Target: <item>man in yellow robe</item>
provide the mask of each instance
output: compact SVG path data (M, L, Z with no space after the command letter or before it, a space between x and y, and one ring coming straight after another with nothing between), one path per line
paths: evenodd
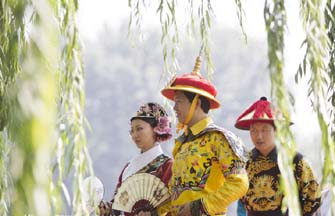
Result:
M183 216L184 215L226 215L227 206L244 195L248 188L248 178L245 170L246 152L241 140L231 132L224 129L214 124L208 113L210 109L219 108L220 104L216 97L216 90L214 85L201 76L199 72L200 66L200 58L198 58L196 66L192 73L182 75L173 79L161 92L166 98L174 101L174 109L179 122L177 126L177 132L182 129L183 133L175 141L173 152L174 163L172 169L172 177L170 183L170 187L172 195L170 209L173 215Z

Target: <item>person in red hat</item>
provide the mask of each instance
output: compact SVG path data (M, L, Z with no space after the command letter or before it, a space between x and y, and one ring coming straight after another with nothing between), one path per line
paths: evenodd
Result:
M177 131L183 130L183 133L175 141L175 145L173 151L172 177L170 182L171 196L170 208L173 215L190 215L194 216L201 215L226 215L227 207L229 204L243 196L247 192L248 182L247 175L245 169L246 153L244 146L239 138L231 132L224 129L214 124L208 114L209 110L219 108L220 104L216 97L217 92L213 84L208 81L199 74L200 64L200 58L198 58L195 68L192 73L182 75L173 79L161 92L166 97L174 102L174 108L178 120Z
M236 119L235 127L242 130L249 130L251 139L255 147L251 151L249 155L249 159L246 167L249 179L249 188L246 194L241 200L246 210L248 216L277 216L288 215L288 212L283 214L281 210L283 195L280 191L279 185L280 173L277 161L277 150L275 142L275 132L276 134L275 120L283 120L275 115L275 109L267 99L266 97L262 97L253 104ZM299 197L302 213L305 216L311 215L317 210L320 205L320 188L311 167L299 152L294 158L294 173L299 192Z

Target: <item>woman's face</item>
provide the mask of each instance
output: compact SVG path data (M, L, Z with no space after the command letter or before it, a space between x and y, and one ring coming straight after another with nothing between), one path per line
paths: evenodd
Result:
M275 146L275 132L274 128L271 124L267 123L257 122L258 123L253 123L250 127L250 136L257 150L260 151L265 157Z
M142 152L144 152L152 148L155 144L155 134L150 124L140 119L135 119L131 121L131 125L130 134L132 139L139 149L141 149Z

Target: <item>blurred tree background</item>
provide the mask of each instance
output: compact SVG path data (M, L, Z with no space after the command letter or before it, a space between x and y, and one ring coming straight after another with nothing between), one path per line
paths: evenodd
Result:
M0 215L52 215L66 213L77 215L85 214L82 185L84 177L95 174L103 181L105 188L104 200L110 199L114 190L118 176L125 163L139 152L129 137L129 119L140 105L151 100L163 104L175 121L171 103L162 98L160 91L173 74L187 73L191 71L201 46L203 50L202 74L210 79L217 87L222 108L211 112L215 122L241 136L248 148L252 148L248 133L239 131L233 127L236 118L249 104L265 95L283 110L288 122L278 125L280 154L283 159L282 169L284 180L283 188L288 198L288 205L294 215L298 215L296 188L289 180L291 175L290 162L295 150L302 152L310 161L323 185L329 185L334 191L335 179L334 114L335 100L334 89L335 77L334 66L335 42L334 1L300 1L299 8L294 13L299 14L305 40L294 42L305 54L290 68L298 73L285 73L286 63L291 61L285 47L285 36L288 31L286 2L282 0L264 1L264 24L264 37L251 37L246 30L255 27L245 26L244 2L235 0L236 21L224 20L224 22L240 26L240 31L223 27L215 21L214 11L220 13L221 8L211 8L211 1L185 1L181 7L176 0L163 0L156 2L141 0L128 0L129 19L123 20L118 29L105 28L98 33L96 38L81 40L76 21L80 1L35 1L2 0L0 6L0 24L2 31L0 35L0 121L1 125L0 154ZM143 28L142 23L148 10L153 10L160 27ZM173 140L161 145L167 154L171 154ZM185 9L185 20L176 18L180 9ZM297 107L299 101L305 101L306 107ZM292 127L286 127L289 121L296 122ZM93 18L94 14L86 13Z

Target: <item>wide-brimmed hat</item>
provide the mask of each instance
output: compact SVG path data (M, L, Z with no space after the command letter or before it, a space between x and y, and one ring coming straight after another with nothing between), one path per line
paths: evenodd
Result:
M167 113L166 112L162 106L157 103L151 102L146 103L140 106L136 113L130 120L131 121L135 119L140 119L144 120L147 119L151 119L155 121L156 125L153 130L156 134L156 137L157 141L161 142L169 139L172 137L171 128L171 123Z
M280 114L279 110L275 109L273 105L268 101L266 97L261 97L258 101L254 102L250 107L237 118L235 125L236 128L244 130L249 130L252 123L259 122L269 123L273 125L275 120L284 120L282 116Z
M186 74L179 76L173 78L170 82L165 88L161 90L162 95L169 99L173 101L174 97L175 91L185 91L194 93L203 96L209 100L210 105L210 109L215 109L220 107L220 102L216 99L217 91L214 85L200 75L200 69L201 61L200 56L198 56L196 62L195 66L193 70L190 74Z

